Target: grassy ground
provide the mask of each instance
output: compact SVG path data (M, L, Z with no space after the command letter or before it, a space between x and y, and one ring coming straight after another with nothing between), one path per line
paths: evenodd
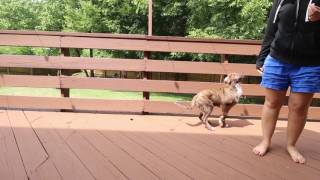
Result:
M111 99L134 100L141 100L143 96L142 97L142 92L121 92L105 90L98 90L76 89L71 89L70 95L71 97L80 98L84 98L107 99ZM60 90L58 89L46 88L7 88L3 87L1 88L0 89L0 95L8 95L31 96L36 96L55 97L59 97L60 95ZM150 99L152 100L171 101L181 101L190 100L192 96L192 95L179 94L167 93L151 93Z

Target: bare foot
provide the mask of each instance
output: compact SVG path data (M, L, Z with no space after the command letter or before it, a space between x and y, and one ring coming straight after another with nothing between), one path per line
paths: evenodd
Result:
M293 161L297 163L303 164L307 161L306 160L294 146L289 146L288 145L287 150L289 154L293 160Z
M256 146L253 150L254 154L261 156L264 156L267 152L269 148L270 143L267 143L263 141L261 143Z

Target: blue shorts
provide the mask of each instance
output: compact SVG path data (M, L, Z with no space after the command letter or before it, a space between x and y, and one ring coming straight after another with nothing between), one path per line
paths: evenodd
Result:
M299 66L286 63L273 58L269 55L266 59L264 65L264 73L263 71L261 86L272 89L277 90L287 90L290 85L291 92L310 93L315 93L320 92L320 66Z

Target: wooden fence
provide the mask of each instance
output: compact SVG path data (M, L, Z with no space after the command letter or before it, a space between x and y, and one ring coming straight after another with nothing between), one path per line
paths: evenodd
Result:
M256 56L260 49L260 41L221 40L150 36L140 35L123 35L105 34L26 31L0 31L0 46L13 46L55 48L61 48L61 56L0 55L0 67L49 69L78 70L82 69L91 70L108 70L141 72L143 77L134 79L85 77L65 76L49 76L15 75L1 74L0 79L0 87L25 87L48 88L61 88L62 97L1 96L0 97L0 107L5 108L40 109L52 109L100 111L148 113L193 114L195 111L188 111L176 105L172 102L149 100L149 92L189 93L193 94L203 89L220 87L221 83L213 82L203 82L160 80L149 79L148 73L157 72L186 73L224 75L230 72L238 72L248 76L261 76L256 72L254 64L228 63L227 55ZM144 92L144 98L140 100L108 100L69 98L69 92L71 88L82 89L104 89L120 91L133 91ZM70 48L103 49L145 52L144 59L89 58L85 57L68 57ZM221 55L222 63L154 60L149 59L151 52L172 52L205 53ZM245 116L260 117L262 105L252 104L240 104L231 110L230 115L235 116ZM264 97L264 90L257 84L243 84L244 95L248 97ZM309 119L320 119L320 107L311 107ZM284 107L279 115L284 118L287 116L288 108ZM319 94L315 94L315 98L320 98Z

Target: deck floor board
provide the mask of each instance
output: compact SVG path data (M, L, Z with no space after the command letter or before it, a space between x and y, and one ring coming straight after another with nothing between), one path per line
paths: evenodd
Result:
M191 126L198 122L197 117L115 114L71 113L36 111L0 110L0 117L0 168L0 177L9 180L20 180L28 179L33 180L44 179L64 180L75 179L79 180L108 179L205 179L306 179L315 180L320 177L320 135L319 122L308 122L299 141L298 146L307 159L307 163L303 165L294 163L285 150L286 121L278 121L271 149L265 157L257 157L250 151L261 139L261 122L257 119L229 119L230 128L217 128L213 131L209 131L202 126ZM215 125L216 119L211 119Z

